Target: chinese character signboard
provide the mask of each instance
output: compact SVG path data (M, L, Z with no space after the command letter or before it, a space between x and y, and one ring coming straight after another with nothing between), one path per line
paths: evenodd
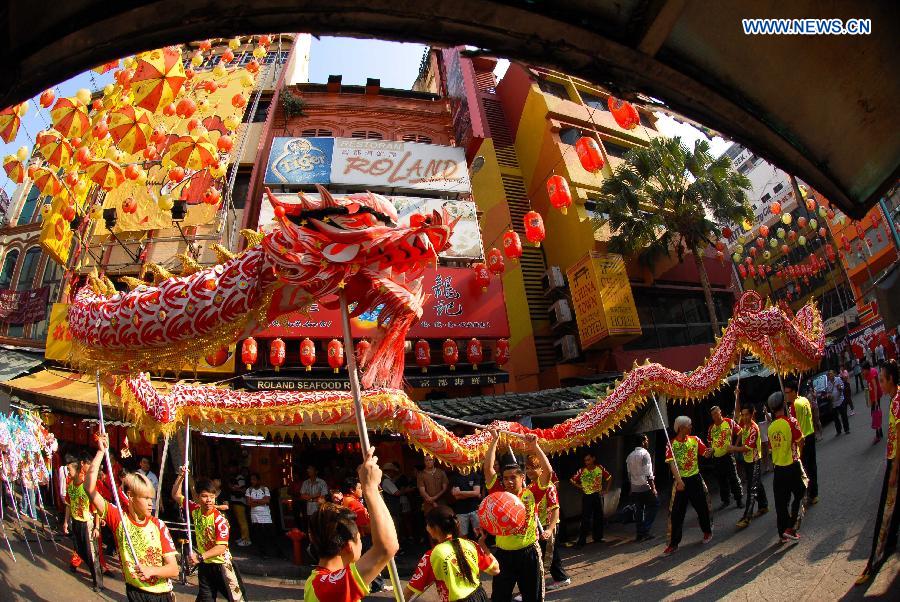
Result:
M501 338L510 336L500 279L493 279L486 292L476 284L472 270L464 268L439 267L425 270L423 285L427 295L421 319L410 331L408 338ZM322 339L342 336L339 312L314 304L305 311L292 312L277 319L267 328L254 335L260 337L306 337ZM378 309L365 313L351 320L352 335L356 338L371 336L377 327Z
M622 256L613 254L603 254L591 252L567 270L567 274L582 348L586 349L606 339L614 338L611 342L618 344L624 339L634 338L642 333L631 288Z
M24 324L42 321L46 316L50 287L46 286L41 288L20 291L12 290L0 290L0 322L12 324Z
M429 215L435 210L445 210L452 220L458 219L450 241L450 247L439 255L447 259L482 259L483 251L476 206L474 202L451 199L428 198L399 196L387 196L397 210L401 223L408 223L410 215L418 213ZM261 200L258 224L267 233L275 227L274 218L274 209L265 194ZM272 193L280 200L288 204L297 202L296 194ZM312 198L318 198L318 193L310 193L305 195Z
M308 138L298 138L276 137L273 141L265 176L265 183L277 185L288 184L328 184L330 181L332 153L335 139L322 137Z

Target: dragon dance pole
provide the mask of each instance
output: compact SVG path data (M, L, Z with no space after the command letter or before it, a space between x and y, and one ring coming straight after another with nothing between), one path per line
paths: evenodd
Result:
M672 453L674 459L674 450L672 446L670 438L667 430L667 426L663 418L655 392L652 396L654 401L654 405L658 416L660 420L670 453ZM673 461L672 465L675 467L676 474L677 472L680 477L680 472L677 465L677 461Z
M347 359L349 379L354 406L354 410L363 458L367 458L370 445L364 411L361 403L359 378L351 331L349 310L345 292L342 288L339 295L340 301L343 336ZM388 570L396 602L405 602L397 568L395 558L391 557L388 564Z
M190 440L190 418L187 417L185 428L185 441L184 470L184 477L183 481L184 491L184 507L186 519L186 527L189 558L193 556L193 549L191 533L191 519L189 505L189 462Z
M40 487L36 487L36 492L37 500L43 515L43 522L47 531L50 535L50 539L54 544L56 550L59 549L55 534L50 524L46 509L42 497Z
M0 495L0 530L2 530L2 534L5 541L7 545L8 550L14 562L17 562L15 555L13 551L5 528L4 509L4 504L2 499L2 495ZM3 483L0 481L0 488L3 488Z
M168 452L169 442L169 436L167 433L164 437L164 443L159 472L158 482L162 484L165 466ZM158 518L159 514L162 488L158 487L156 494L156 497L154 507L154 517Z
M32 561L36 560L35 559L34 555L29 542L27 532L22 524L21 517L17 506L12 488L12 482L7 478L4 479L11 503L13 511L17 521L22 538L25 543ZM3 460L4 466L4 470L8 476L9 472L5 470L6 464L6 460L4 456Z
M139 565L139 558L135 551L130 532L125 521L130 520L126 517L121 505L119 497L119 491L116 485L108 444L105 451L105 462L110 480L110 483L113 494L113 502L119 512L122 522L122 530L125 534L127 543L135 565ZM98 368L95 373L97 401L99 421L99 426L101 434L106 434L102 402L102 391L100 377L100 371ZM122 558L123 568L125 560Z
M20 475L20 482L22 489L23 510L26 511L29 509L37 516L36 508L34 508L29 496L27 495L24 475ZM41 555L45 554L42 543L41 536L36 526L32 523L30 523L31 530L34 532Z

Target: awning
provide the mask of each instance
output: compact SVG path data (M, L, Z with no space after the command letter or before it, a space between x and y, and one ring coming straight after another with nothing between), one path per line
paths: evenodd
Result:
M8 349L0 349L0 381L4 381L21 375L31 370L44 362L43 353Z
M93 376L60 369L53 368L43 370L0 383L3 388L29 402L72 413L88 416L95 416L97 412L96 386ZM122 418L118 407L105 400L103 409L110 412L109 419Z

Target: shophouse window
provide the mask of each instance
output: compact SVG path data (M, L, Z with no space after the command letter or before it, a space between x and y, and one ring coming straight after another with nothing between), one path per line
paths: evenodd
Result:
M566 100L570 100L570 97L565 86L559 83L543 79L538 79L538 87L545 93Z
M59 292L59 288L63 271L61 266L54 261L48 259L41 281L39 288L50 287L50 290L47 311L47 318L37 323L32 327L31 334L31 338L37 340L44 340L47 334L49 322L49 316L54 302L57 298Z
M428 144L432 144L432 138L428 136L421 134L416 134L412 133L410 134L404 134L401 139L405 142L414 142Z
M40 257L41 251L39 247L34 246L28 249L24 257L22 265L16 285L16 290L22 291L32 289Z
M773 189L773 192L776 193L780 192L784 187L782 183L779 183L775 185Z
M598 96L578 90L584 103L584 104L598 110L608 111L608 107L607 100Z
M575 145L578 139L583 135L581 130L577 128L565 128L560 130L560 140L565 143L569 145Z
M17 225L23 225L31 223L34 217L35 211L38 206L41 195L38 187L33 185L26 197L17 221Z
M0 271L0 290L6 290L10 288L12 278L19 255L19 250L15 249L7 253L3 263L2 271Z
M361 130L357 131L354 131L351 135L352 138L360 139L383 140L383 134L379 132L370 130Z
M615 157L620 159L624 159L626 154L630 149L627 147L605 139L602 142L607 154L610 156Z
M333 137L333 131L329 129L319 128L312 128L310 129L306 129L301 132L301 137Z
M271 99L260 99L257 105L256 110L252 116L251 122L258 123L265 122L271 103ZM251 107L252 109L252 102Z
M635 288L634 295L642 330L642 336L624 345L625 350L649 349L702 344L709 344L713 342L712 328L709 314L702 291L689 291ZM715 292L714 303L720 324L724 324L731 315L732 294Z

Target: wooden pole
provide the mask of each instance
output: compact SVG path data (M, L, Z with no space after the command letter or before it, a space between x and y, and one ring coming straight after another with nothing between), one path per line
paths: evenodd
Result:
M156 493L156 497L154 507L154 517L159 517L161 499L161 495L164 471L166 463L169 444L169 436L167 433L164 437L164 443L158 478L159 486Z

